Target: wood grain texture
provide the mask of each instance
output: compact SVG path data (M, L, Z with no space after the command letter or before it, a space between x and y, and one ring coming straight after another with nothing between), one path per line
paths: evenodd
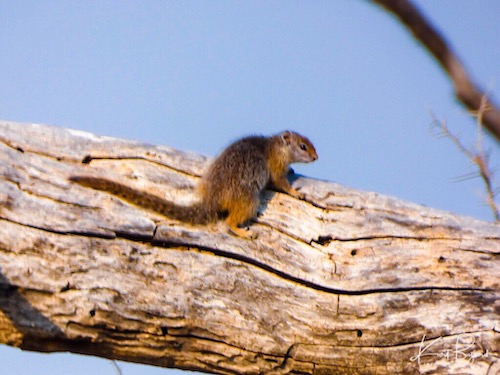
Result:
M195 199L193 187L209 162L207 158L161 146L148 145L49 126L0 122L0 343L38 351L70 351L162 366L225 374L421 374L449 373L492 374L499 370L500 326L500 226L417 205L374 193L358 191L337 184L294 176L293 185L307 194L306 202L280 193L267 192L254 228L260 238L250 241L227 235L223 224L193 227L132 206L109 194L69 183L68 176L82 174L106 177L187 205Z

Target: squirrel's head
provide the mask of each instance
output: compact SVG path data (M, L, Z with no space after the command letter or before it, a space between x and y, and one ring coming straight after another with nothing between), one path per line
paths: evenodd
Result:
M295 132L289 131L285 131L279 134L280 139L287 148L289 153L291 163L299 162L303 163L307 163L312 162L318 159L317 153L313 145L310 140L306 137L299 134Z

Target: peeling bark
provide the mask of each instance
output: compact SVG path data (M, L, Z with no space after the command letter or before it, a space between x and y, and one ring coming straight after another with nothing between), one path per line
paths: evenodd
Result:
M186 225L126 203L109 194L69 183L68 176L75 174L103 175L134 187L187 204L194 199L193 187L209 160L198 155L54 127L0 122L0 343L37 351L68 351L149 364L223 374L361 374L494 373L499 369L500 323L500 226L413 204L382 195L354 190L340 185L295 176L293 184L307 194L307 202L279 193L267 192L254 228L260 239L248 241L227 234L222 223L200 227Z

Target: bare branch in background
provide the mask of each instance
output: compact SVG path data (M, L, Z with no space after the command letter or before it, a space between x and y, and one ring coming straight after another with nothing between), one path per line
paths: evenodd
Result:
M489 160L488 153L485 152L483 148L483 131L482 122L484 114L489 110L488 100L484 97L477 113L473 114L476 118L477 128L477 137L476 146L469 149L463 145L459 138L450 131L445 121L438 121L433 114L434 123L438 125L442 131L442 135L450 139L457 147L478 169L478 175L482 180L485 186L486 192L486 201L492 212L495 222L500 222L500 210L495 201L498 191L495 190L493 182L493 173L489 165Z
M411 31L416 39L420 41L429 52L434 56L450 78L453 83L457 99L475 114L480 110L482 102L486 96L472 81L466 71L463 65L455 53L451 49L446 41L414 5L408 0L371 0L392 13ZM490 99L486 99L486 105L480 120L483 126L500 142L500 110L494 105Z

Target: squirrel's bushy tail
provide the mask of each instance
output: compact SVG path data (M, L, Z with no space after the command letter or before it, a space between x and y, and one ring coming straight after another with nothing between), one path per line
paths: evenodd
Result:
M139 191L120 183L102 178L87 176L72 176L68 179L80 185L107 192L117 196L128 202L153 211L173 219L192 224L205 224L216 221L217 217L217 208L209 207L203 202L199 202L189 206L180 205L144 191Z

